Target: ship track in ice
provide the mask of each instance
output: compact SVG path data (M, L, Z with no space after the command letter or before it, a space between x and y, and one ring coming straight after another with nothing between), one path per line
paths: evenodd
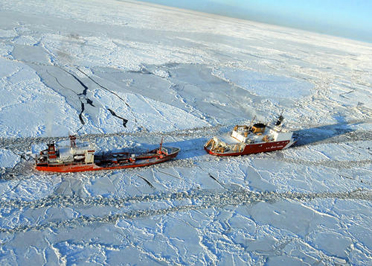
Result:
M291 200L306 201L316 199L332 199L372 201L372 192L359 190L348 192L292 193L294 192L254 192L241 189L242 190L206 191L199 191L168 193L163 193L123 198L105 198L99 197L95 198L71 196L50 196L46 198L30 202L29 201L13 200L0 202L1 207L10 207L20 209L34 209L54 207L59 208L85 206L125 208L127 209L140 203L147 202L172 202L172 207L155 209L151 208L130 210L113 214L100 216L81 216L71 219L52 221L48 221L44 223L21 225L17 227L4 227L0 228L0 233L7 233L11 234L33 230L38 231L53 228L74 227L83 226L94 223L115 223L119 219L133 219L151 216L164 215L175 212L187 211L229 206L235 206L260 202L274 202L280 200ZM192 204L185 200L192 200Z
M319 161L314 162L314 161L301 160L290 158L285 158L271 157L268 153L263 155L257 155L260 156L264 156L264 158L279 161L296 164L310 165L323 165L328 167L340 169L347 168L351 168L355 166L367 165L372 163L372 160L337 161L331 161L327 160ZM15 179L25 179L29 176L36 173L32 168L33 164L29 161L21 160L17 165L12 168L6 168L0 169L0 179L4 180ZM228 160L228 158L219 157L218 159L207 155L206 155L196 157L192 156L188 158L179 158L176 160L169 161L165 164L159 164L154 167L158 168L187 167L193 167L196 162L214 162L217 160ZM338 137L336 141L327 140L310 144L309 145L313 146L317 145L337 143L345 143L355 141L363 141L370 140L369 138L365 139L359 138L361 134L356 134L356 138L352 139L349 137L344 138ZM184 146L182 149L183 152L189 153L193 151L201 153L203 150L202 146L196 149L193 147L185 148ZM299 146L295 145L291 149L303 149L307 146ZM22 176L22 178L18 178L18 176ZM253 156L258 156L256 155L250 155Z
M355 124L371 123L371 120L358 120L337 124L330 124L318 125L314 127L310 125L302 127L302 129L293 129L294 134L299 135L299 141L293 146L308 145L316 145L319 143L332 143L352 141L366 140L364 139L372 140L372 132L360 130L356 131L345 128L346 129L339 129L339 127ZM118 133L88 134L79 136L80 139L86 141L91 141L97 139L125 136L132 137L158 136L181 137L188 137L192 138L201 137L209 137L213 133L217 133L221 130L227 131L232 125L217 125L215 126L199 127L168 132L140 132ZM53 140L57 141L68 140L68 136L64 137L28 137L12 138L0 137L0 148L9 149L17 149L22 148L22 150L31 148L31 145L48 142ZM325 136L321 136L318 138L311 138L304 144L302 144L301 135L309 131L322 129L322 128L331 130L337 127L333 134L328 134Z

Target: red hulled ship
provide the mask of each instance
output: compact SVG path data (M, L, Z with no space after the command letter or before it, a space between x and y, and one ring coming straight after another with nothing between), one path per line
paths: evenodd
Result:
M224 136L218 137L214 137L205 144L204 148L209 154L219 156L231 156L246 155L256 153L272 151L284 149L289 147L295 143L293 136L293 132L286 130L281 126L284 118L281 114L275 124L271 126L261 123L257 123L253 124L253 119L250 126L244 125L239 125L235 126L232 132Z
M52 142L47 144L48 148L40 152L40 153L36 158L36 169L40 171L59 172L77 172L103 170L107 170L139 167L148 166L164 162L172 159L176 157L180 150L179 148L173 147L163 147L162 142L160 144L159 148L142 153L124 152L108 152L97 154L95 154L95 150L90 143L82 143L76 144L76 136L70 136L70 146L63 146L59 147L56 143Z

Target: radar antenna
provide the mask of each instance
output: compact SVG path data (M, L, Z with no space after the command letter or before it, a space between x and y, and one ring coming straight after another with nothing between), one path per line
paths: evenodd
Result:
M283 114L282 116L283 112L284 111L282 111L278 118L278 119L275 124L276 126L280 126L282 123L284 119Z

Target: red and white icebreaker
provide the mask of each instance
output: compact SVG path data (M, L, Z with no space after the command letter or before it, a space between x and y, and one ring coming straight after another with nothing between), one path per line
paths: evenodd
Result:
M275 124L271 126L261 123L257 123L253 124L253 120L250 126L244 125L239 125L235 126L232 132L227 135L218 137L214 137L205 144L204 148L209 154L219 156L234 156L251 154L256 153L273 151L288 148L296 142L293 136L293 132L283 129L282 122L284 118L280 115Z

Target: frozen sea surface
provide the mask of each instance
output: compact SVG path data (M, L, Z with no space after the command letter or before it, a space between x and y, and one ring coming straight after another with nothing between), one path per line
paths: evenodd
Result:
M131 1L79 1L3 0L0 4L0 256L0 265L81 265L85 264L116 265L368 265L372 258L372 194L371 189L372 121L371 44L240 20ZM181 152L176 160L152 167L137 169L67 174L42 173L34 171L32 155L38 153L51 140L66 141L69 133L78 134L80 140L93 142L98 152L123 148L144 150L156 147L164 136L164 145L181 147ZM288 150L242 157L218 158L206 154L202 145L213 136L226 133L237 123L249 123L253 117L262 122L269 122L283 112L287 129L294 130L299 142Z

